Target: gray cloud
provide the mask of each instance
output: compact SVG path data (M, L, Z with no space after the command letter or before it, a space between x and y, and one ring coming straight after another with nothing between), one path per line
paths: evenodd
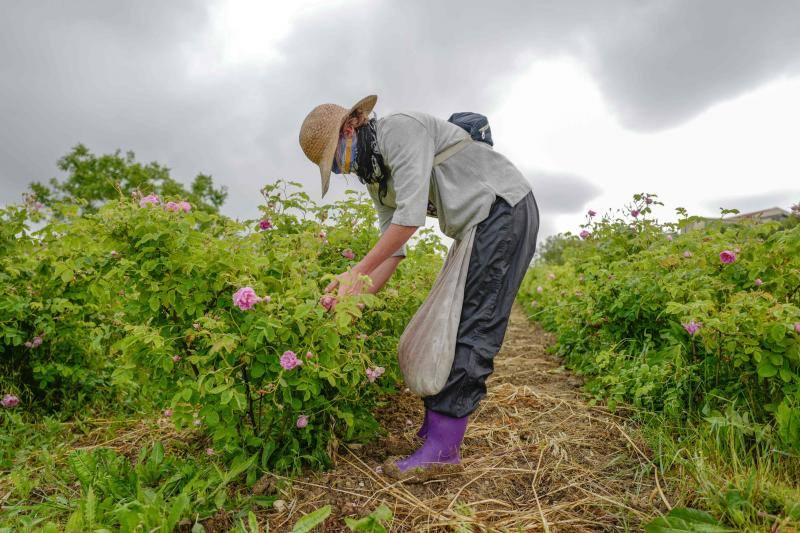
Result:
M489 114L502 100L508 86L533 60L569 54L588 65L623 123L632 128L651 129L675 125L711 105L795 69L798 59L797 11L788 2L639 2L632 0L588 3L576 0L471 2L457 1L374 2L341 8L325 7L306 13L293 23L293 31L278 47L284 61L221 67L209 36L209 11L204 3L139 1L121 4L86 0L78 2L4 2L0 31L0 181L0 202L16 201L31 180L45 180L56 174L55 161L80 141L98 153L131 149L144 161L156 160L172 168L174 176L188 183L197 172L207 172L231 190L225 212L233 216L255 217L259 187L265 182L284 177L305 183L312 198L319 199L319 177L297 146L297 133L302 119L313 106L326 101L347 104L370 92L379 94L378 114L415 108L445 117L453 111L472 109ZM542 208L557 213L576 209L598 191L574 175L531 175ZM341 198L346 185L337 176L325 201Z
M539 209L542 215L554 215L574 213L582 209L585 204L600 194L600 189L583 177L568 173L536 171L525 173L532 185Z
M605 95L617 112L623 124L633 129L652 130L674 126L692 117L718 101L737 96L767 81L800 72L800 10L793 0L762 2L754 0L707 0L700 2L689 0L670 0L663 2L642 3L630 13L631 17L612 31L594 31L594 38L585 40L582 53Z

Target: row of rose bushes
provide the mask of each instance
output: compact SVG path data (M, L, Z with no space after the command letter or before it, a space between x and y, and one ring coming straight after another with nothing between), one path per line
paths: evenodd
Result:
M660 204L654 195L638 194L627 208L601 216L590 210L579 236L563 235L558 243L562 250L549 262L540 262L528 273L521 290L521 302L533 319L557 334L557 349L571 367L587 375L589 390L612 405L622 401L652 411L662 412L680 421L690 412L722 425L734 419L744 433L758 439L773 439L786 448L800 451L800 218L797 213L784 222L746 220L735 223L716 221L691 229L700 220L679 209L680 221L663 225L652 217L651 208Z
M279 181L263 188L262 218L241 223L223 216L192 209L188 202L165 201L153 195L109 202L94 214L80 215L78 205L57 205L44 227L33 236L26 226L48 215L25 204L0 210L3 226L0 236L0 392L5 412L74 411L92 400L136 404L147 398L177 427L191 427L209 436L208 454L256 456L261 467L285 471L328 464L330 447L339 439L363 440L373 436L378 428L371 411L381 395L395 390L397 380L396 345L403 328L425 296L441 264L443 247L433 233L424 232L389 284L378 295L366 294L336 302L322 291L332 278L364 255L379 237L371 204L350 190L347 199L328 206L317 207L296 183Z

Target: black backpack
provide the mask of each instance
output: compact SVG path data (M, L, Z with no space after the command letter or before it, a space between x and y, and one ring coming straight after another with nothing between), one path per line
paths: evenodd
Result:
M486 143L493 147L490 127L486 116L472 112L459 112L453 114L449 117L448 121L460 127L468 132L473 140Z

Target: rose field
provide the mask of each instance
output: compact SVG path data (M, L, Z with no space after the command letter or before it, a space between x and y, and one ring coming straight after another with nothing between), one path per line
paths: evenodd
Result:
M431 229L420 230L385 288L336 301L323 290L334 277L364 256L380 236L375 211L365 193L349 191L345 200L318 206L295 182L279 180L262 187L258 219L239 221L219 214L226 195L201 174L187 190L157 164L141 165L131 155L94 156L80 145L58 163L67 176L61 183L34 184L24 202L0 207L0 531L582 531L615 530L682 531L796 530L800 521L800 210L784 222L714 220L695 228L699 219L678 208L676 223L659 222L651 210L661 204L655 195L637 194L623 210L589 214L579 235L561 234L539 243L539 254L523 283L486 401L470 420L464 445L464 472L407 486L385 478L378 467L389 455L412 452L423 406L406 390L395 358L398 339L435 280L447 249Z

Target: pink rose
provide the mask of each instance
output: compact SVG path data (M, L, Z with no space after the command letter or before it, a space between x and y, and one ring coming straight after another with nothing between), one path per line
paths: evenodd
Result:
M754 281L755 286L760 286L764 283L763 282L760 278L756 278Z
M300 415L297 419L296 423L296 427L299 428L305 428L308 424L308 416L304 415Z
M594 210L590 209L588 210L588 214L591 218L592 217L596 216L597 213Z
M178 362L183 358L179 355L174 355L172 358L173 362L177 363Z
M537 286L536 291L541 294L543 291L543 287L541 286Z
M215 455L215 452L213 448L207 448L205 451L206 455L211 456Z
M725 264L730 264L736 261L736 256L734 252L729 250L725 250L719 253L719 257L721 262Z
M20 399L15 395L10 394L6 394L0 402L0 405L5 408L11 408L16 407L20 403Z
M366 369L366 374L369 381L373 382L382 375L385 371L384 367L377 367L374 369L370 368Z
M262 219L259 223L259 225L260 229L265 230L271 229L273 226L271 219Z
M342 251L342 256L350 260L352 260L356 257L354 252L353 251L349 249L344 249L346 250Z
M797 333L800 333L800 322L798 322L794 324L794 328Z
M249 310L257 303L263 300L257 296L254 290L251 287L247 286L239 289L233 296L233 303L242 310Z
M180 210L180 209L179 205L175 202L174 201L170 201L165 204L165 208L166 210L176 212Z
M694 336L701 327L701 323L697 323L693 320L692 320L688 323L681 324L684 328L690 335Z
M585 229L584 229L579 234L582 239L587 239L589 236L590 238L591 233Z
M306 352L305 356L307 359L311 359L311 358L315 357L313 353L309 351Z
M41 335L37 335L31 340L24 343L25 347L30 348L35 348L41 345L43 341L42 342L42 337Z
M334 297L330 295L325 295L320 298L320 303L326 310L330 310L333 306L336 301Z
M645 199L645 203L649 205L653 203L653 200L648 195Z
M639 210L634 209L629 213L635 218L637 218L639 216L640 212Z
M302 361L297 358L296 354L292 351L286 351L280 358L280 366L286 370L291 370L298 366L302 365Z
M186 201L182 201L178 203L178 205L179 209L185 212L187 212L191 211L192 207L190 203Z
M163 416L168 418L172 416L173 412L172 409L168 409L170 408L163 410Z
M692 253L690 251L686 250L687 251L684 251L683 255L685 258L689 258L692 257Z
M146 196L141 199L139 203L140 207L144 207L148 205L155 205L159 204L159 200L158 196L154 194L149 194L151 195Z
M667 235L666 238L668 241L672 241L673 240L673 236L671 235Z

